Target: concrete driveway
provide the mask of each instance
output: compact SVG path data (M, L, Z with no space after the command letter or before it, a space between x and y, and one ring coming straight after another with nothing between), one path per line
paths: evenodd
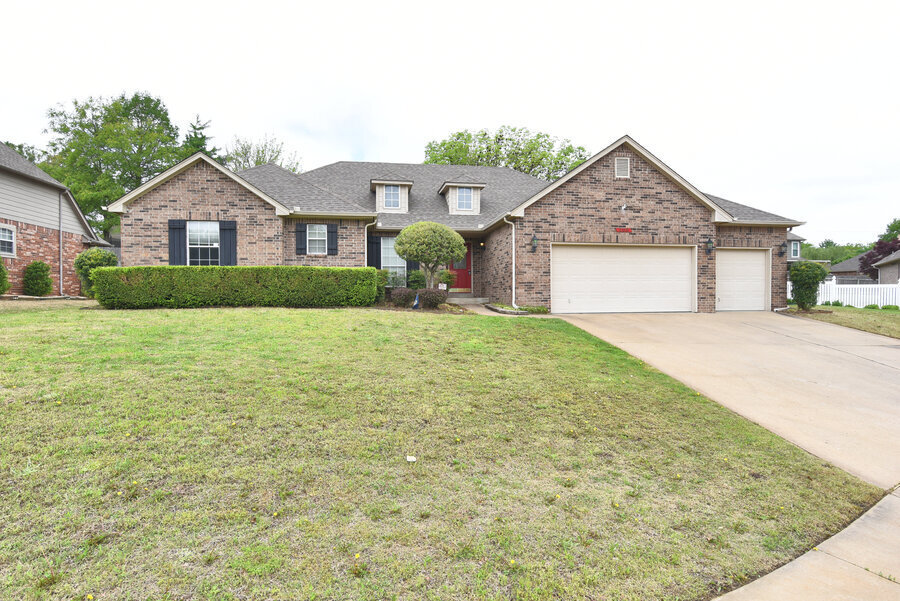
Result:
M883 601L900 599L900 493L896 487L900 480L900 341L835 325L771 313L743 312L708 314L619 314L563 316L567 321L623 349L788 440L875 485L893 491L849 527L811 551L771 573L724 596L723 601L779 601L786 599Z

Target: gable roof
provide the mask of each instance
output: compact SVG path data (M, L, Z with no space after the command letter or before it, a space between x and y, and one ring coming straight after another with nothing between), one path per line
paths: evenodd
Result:
M272 206L276 209L276 215L287 215L291 212L280 202L269 195L202 153L198 152L141 185L109 205L106 210L110 212L122 213L125 209L125 205L169 180L192 166L198 162L203 161L210 165Z
M314 215L319 214L336 216L340 215L372 217L376 215L373 208L366 208L331 192L282 167L272 164L268 164L247 169L239 172L239 176L275 198L294 214Z
M803 237L791 231L787 231L787 240L792 241L804 241L807 240Z
M400 181L415 182L409 191L408 213L378 213L378 228L396 230L419 221L437 221L459 231L479 231L502 219L517 204L546 186L547 182L505 167L467 166L436 164L413 164L370 162L338 162L300 174L299 179L313 184L374 213L376 201L369 182L388 174ZM444 183L465 175L468 180L484 185L481 195L481 213L477 215L449 215L446 199L439 193Z
M5 144L0 143L0 168L34 180L36 180L59 189L68 189L63 184L56 180L33 163Z
M861 254L833 265L829 268L831 272L850 272L859 273L859 262L864 253Z
M746 224L796 226L804 224L794 220L738 203L719 197L709 194L705 195L727 211L734 218L733 223L737 225Z
M90 225L70 191L66 186L52 177L30 161L25 158L16 151L5 144L0 143L0 170L4 170L40 183L48 185L59 190L66 199L75 213L84 231L82 235L87 242L96 245L109 245L99 237Z
M900 262L900 250L898 250L885 257L879 261L873 264L873 267L881 267L898 262Z

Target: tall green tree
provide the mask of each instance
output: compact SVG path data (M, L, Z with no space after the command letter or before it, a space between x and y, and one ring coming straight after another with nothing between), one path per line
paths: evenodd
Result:
M838 244L828 238L816 246L805 242L801 244L801 257L807 260L826 260L834 264L859 255L871 249L873 244L852 243L846 244Z
M900 217L890 222L887 226L885 232L878 238L882 241L889 242L893 240L897 240L900 236Z
M210 121L201 121L199 113L193 122L189 124L184 140L179 153L181 159L187 158L198 152L202 152L214 160L221 162L223 158L219 156L220 150L211 144L212 138L206 132L210 125Z
M298 174L301 170L300 162L296 152L288 152L284 150L284 143L276 138L266 135L261 140L255 141L249 138L235 137L232 143L228 148L224 164L233 171L238 171L256 166L272 163Z
M570 140L557 138L541 132L533 132L526 128L503 126L494 132L484 129L473 133L468 130L455 132L443 140L429 142L425 149L425 164L479 165L507 167L551 182L584 162L590 155L584 147L573 145Z
M49 158L43 168L54 177L69 187L92 226L105 233L118 222L118 215L106 213L102 208L179 160L178 128L170 121L168 109L161 99L143 92L108 99L90 97L84 101L74 100L68 109L61 105L48 111L49 130L53 135L49 145Z

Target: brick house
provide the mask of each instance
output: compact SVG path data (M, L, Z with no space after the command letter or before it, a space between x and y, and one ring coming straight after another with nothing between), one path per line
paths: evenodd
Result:
M74 260L78 253L91 246L110 246L99 238L88 224L69 190L32 163L4 144L0 143L0 259L8 270L11 287L8 293L20 295L23 291L22 277L25 267L34 261L43 261L51 266L52 295L80 295L81 285L74 269Z
M451 266L457 277L452 293L512 304L548 306L553 313L590 312L768 310L785 306L789 229L802 223L701 192L626 135L552 184L506 168L475 166L339 162L297 175L270 164L234 173L201 154L191 157L110 205L109 210L121 213L122 260L124 265L194 264L371 266L387 269L401 279L413 266L396 256L393 240L402 227L422 220L444 223L464 236L468 251L465 259Z

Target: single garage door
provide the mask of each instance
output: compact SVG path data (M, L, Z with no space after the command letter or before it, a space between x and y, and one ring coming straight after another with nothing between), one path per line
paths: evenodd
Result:
M551 310L555 313L652 312L689 312L694 310L695 284L693 247L577 245L553 245L551 260Z
M716 251L716 280L717 300L716 307L718 311L737 311L766 310L768 293L768 254L767 250L720 249Z

